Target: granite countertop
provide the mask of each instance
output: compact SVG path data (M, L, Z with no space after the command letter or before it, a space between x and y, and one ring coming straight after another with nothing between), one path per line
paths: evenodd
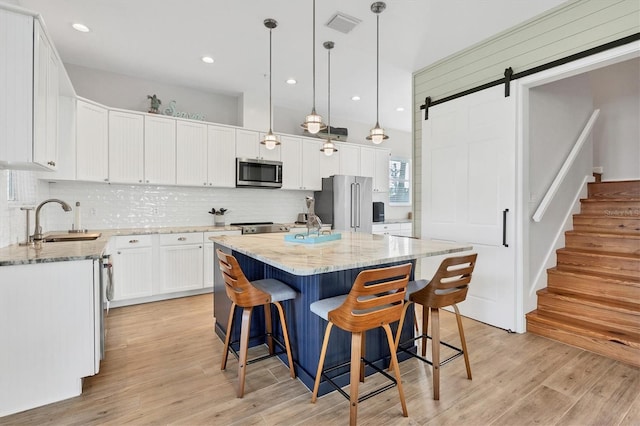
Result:
M98 239L86 241L52 242L42 244L42 249L37 249L32 246L21 246L16 244L0 248L0 266L8 266L12 265L93 259L98 259L103 255L110 238L115 236L126 235L167 234L176 233L222 231L240 230L240 227L228 226L182 226L178 227L138 228L91 230L92 233L97 232L102 234ZM62 234L68 231L52 231L45 234Z
M464 243L451 243L385 235L378 235L335 231L341 233L341 239L315 244L285 242L283 234L262 234L238 236L228 236L210 237L215 242L287 272L301 276L313 275L321 273L371 266L387 263L470 250L472 245Z

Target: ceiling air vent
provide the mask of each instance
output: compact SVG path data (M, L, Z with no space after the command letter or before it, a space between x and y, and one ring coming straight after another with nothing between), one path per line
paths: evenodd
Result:
M333 16L331 17L326 26L332 29L336 30L345 34L349 33L356 26L361 22L361 20L342 13L338 12Z

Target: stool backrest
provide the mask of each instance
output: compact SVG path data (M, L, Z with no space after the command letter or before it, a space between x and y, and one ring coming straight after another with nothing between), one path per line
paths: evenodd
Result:
M236 258L232 255L225 253L219 249L216 249L217 256L219 261L219 265L225 284L225 288L227 295L232 302L241 307L251 307L265 304L271 302L271 296L255 287L251 283L244 274Z
M464 301L466 297L473 270L476 262L477 254L446 258L440 265L429 284L421 290L411 294L410 300L421 305L431 307L438 308L452 305Z
M401 265L375 269L365 270L359 273L348 296L341 306L328 313L328 319L342 329L353 332L358 332L375 328L385 323L388 324L399 320L401 315L407 286L412 267L411 263Z

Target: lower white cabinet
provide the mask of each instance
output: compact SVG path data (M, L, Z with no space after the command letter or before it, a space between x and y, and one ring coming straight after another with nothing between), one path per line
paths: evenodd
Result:
M211 237L227 235L241 235L241 231L237 230L229 231L228 229L223 231L214 231L204 232L204 244L203 263L204 267L203 271L204 283L204 288L213 288L214 284L214 270L218 267L217 260L214 249L214 242L209 239Z
M82 392L82 378L96 374L99 368L99 347L100 337L96 332L96 323L101 320L101 308L98 297L100 286L96 274L98 261L84 260L6 266L0 267L0 386L0 417L76 396Z
M203 288L203 234L201 233L187 233L165 234L160 235L159 259L160 275L159 280L160 284L159 293L169 293Z
M372 226L372 234L382 234L398 236L403 236L412 237L412 222L401 222L399 223L374 223Z
M113 242L114 251L111 256L113 267L113 275L114 301L124 300L150 296L153 294L153 274L154 270L153 259L153 235L134 235L132 236L117 236Z

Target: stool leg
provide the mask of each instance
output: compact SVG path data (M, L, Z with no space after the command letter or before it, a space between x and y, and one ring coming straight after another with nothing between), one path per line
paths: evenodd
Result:
M428 334L429 316L429 308L425 306L422 306L423 313L422 332L422 357L425 357L426 355L427 344L428 338L427 339ZM433 330L433 326L432 324L432 328Z
M472 378L470 365L467 348L466 344L466 340L464 334L461 316L459 312L458 308L456 304L453 305L455 311L461 343L464 358L467 372L467 376L470 381Z
M285 315L282 305L278 302L272 302L278 310L282 329L283 333L283 337L287 354L288 361L290 370L290 374L291 378L295 378L296 376L293 363L288 331Z
M240 348L238 364L238 375L239 385L237 393L237 398L242 398L244 393L244 389L248 351L248 345L251 321L252 307L246 307L243 309L240 341Z
M389 324L383 324L382 326L386 333L390 351L391 356L390 369L392 368L394 372L396 378L398 390L404 418L408 416L408 414L402 384L397 356L396 352L393 347L395 346L393 341L392 332Z
M432 323L431 327L432 335L432 352L433 374L433 380L434 400L439 400L440 365L440 340L439 317L439 308L431 308L431 317Z
M365 364L363 358L365 357L366 353L366 332L362 332L361 341L361 356L359 365L360 373L360 379L359 377L360 382L364 383L365 379Z
M265 327L267 335L267 343L270 356L274 354L273 331L272 322L271 309L270 307L271 303L267 303L263 305L265 317Z
M315 380L311 403L315 403L317 399L317 395L319 387L321 377L329 339L331 330L333 326L333 322L328 322L328 324L325 333L321 350L319 362Z
M357 417L358 399L360 369L357 367L361 361L362 353L362 338L363 332L352 332L351 356L350 377L350 426L355 426Z
M395 346L396 352L399 345L402 330L405 319L407 309L408 309L409 305L413 303L414 302L409 301L404 303L403 309L400 318L396 334L395 342ZM417 324L416 326L416 332L417 330Z
M228 319L226 333L224 346L221 366L221 370L225 370L226 366L228 355L230 340L235 312L236 304L232 302Z

